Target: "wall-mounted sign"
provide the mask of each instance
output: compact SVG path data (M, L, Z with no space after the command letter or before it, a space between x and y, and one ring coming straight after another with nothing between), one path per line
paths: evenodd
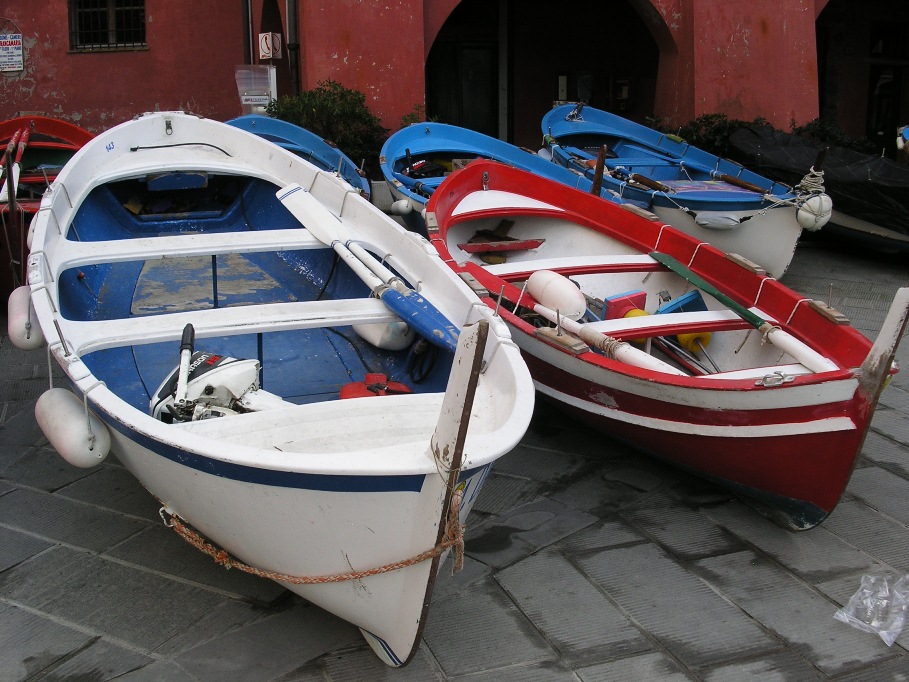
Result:
M272 98L267 94L262 94L258 95L254 94L244 94L240 96L241 100L241 105L246 106L259 106L264 107L268 105Z
M280 33L259 33L259 59L282 59L282 38Z
M20 71L24 69L22 34L4 33L0 35L0 71L4 72L15 71Z

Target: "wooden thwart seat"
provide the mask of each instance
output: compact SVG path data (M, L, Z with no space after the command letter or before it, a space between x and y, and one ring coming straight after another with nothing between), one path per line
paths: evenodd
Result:
M225 336L337 326L366 323L384 323L400 320L379 298L356 298L237 306L99 321L66 321L61 328L69 350L80 355L107 348L180 340L183 329L187 323L193 324L197 338Z
M629 255L605 256L601 255L589 256L576 256L520 260L496 265L490 265L483 268L488 272L510 282L526 279L536 270L550 270L566 276L660 270L663 266L649 255L634 254Z
M209 233L186 233L155 237L103 241L73 242L67 246L65 258L55 261L58 271L95 264L149 260L164 258L263 252L320 248L327 248L325 244L314 238L307 229L292 229Z

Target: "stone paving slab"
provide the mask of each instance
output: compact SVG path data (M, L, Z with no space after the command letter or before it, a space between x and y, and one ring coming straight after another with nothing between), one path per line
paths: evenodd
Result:
M0 682L15 682L28 679L40 674L69 654L90 645L94 638L90 635L69 629L50 620L20 608L5 604L0 604L0 678Z
M526 437L496 466L469 519L464 570L450 576L450 560L441 568L421 646L408 668L388 669L370 651L355 628L268 581L221 569L163 527L154 501L112 456L91 471L69 467L50 448L34 420L34 400L49 384L46 351L18 352L0 335L0 682L68 680L151 682L258 680L273 682L340 682L370 680L405 682L583 682L627 680L906 682L909 669L909 633L904 632L893 647L832 617L857 589L863 574L884 570L909 573L909 341L896 354L903 368L884 393L857 468L842 502L823 526L801 534L783 531L718 487L654 461L572 421L541 399ZM876 335L897 286L909 284L905 261L807 240L783 281L808 296L830 301L870 337Z
M96 555L58 546L0 574L0 598L7 602L54 618L80 629L150 653L180 651L223 632L258 619L261 615L252 605L144 570L104 559Z
M90 475L79 478L57 489L56 493L60 496L138 518L154 520L158 518L158 510L161 506L145 489L131 473L121 466L104 465L90 470Z
M629 680L657 680L669 682L682 682L690 679L684 672L680 666L671 659L661 654L646 654L581 669L579 674L584 682L623 682Z
M681 559L692 560L720 553L736 551L742 548L741 541L725 529L711 522L706 516L691 508L679 505L668 505L663 507L640 510L631 510L623 515L630 523Z
M905 443L909 442L909 427L905 418L906 412L893 409L879 409L875 414L872 423L872 428L878 433L900 443Z
M472 589L432 604L424 635L425 643L446 676L456 676L490 669L558 660L558 654L495 581L488 580L475 584Z
M833 616L838 606L794 576L789 575L775 564L752 552L746 551L702 560L696 564L708 582L729 598L746 613L787 643L790 647L828 676L850 671L887 655L887 648L880 639L863 637L864 633L835 620Z
M732 503L706 512L710 518L802 577L807 581L818 582L838 573L853 571L869 564L871 557L864 551L844 541L822 525L807 532L794 533L777 526L741 503Z
M866 504L854 499L848 499L841 502L824 524L826 530L835 534L851 545L860 547L877 561L895 570L905 570L909 565L909 535L906 531L906 526L886 516L880 514Z
M909 479L909 447L876 431L872 430L867 435L863 449L863 457L871 462L889 470L903 478ZM905 414L909 414L908 409Z
M849 490L851 494L861 499L871 507L889 516L904 525L909 527L909 480L875 466L855 471L849 486Z
M93 475L92 471L74 467L66 462L48 444L25 449L19 448L5 456L0 450L0 462L6 461L6 465L0 463L0 471L10 480L15 480L17 484L50 493L62 488L76 481Z
M472 557L495 568L505 567L593 523L597 517L549 499L542 499L516 508L505 514L491 518L471 528L467 535L467 548Z
M255 682L269 680L297 669L309 661L360 639L359 632L355 627L324 611L298 600L292 608L213 638L176 656L174 661L197 679L215 682Z
M487 478L474 505L473 511L479 514L494 515L506 512L535 499L539 496L543 486L532 479L505 474L493 471Z
M166 528L161 524L152 527L130 538L106 552L105 556L126 563L212 589L258 604L267 605L274 603L286 594L284 588L276 583L258 578L241 571L226 571L210 557L195 550L171 529Z
M52 542L21 532L0 526L0 547L2 551L0 555L0 572L5 570L55 545Z
M149 523L86 504L75 502L62 497L31 489L20 488L0 497L0 523L8 524L47 538L93 551L103 551L148 527Z
M646 637L634 626L626 615L618 608L565 557L554 551L543 551L497 573L496 579L509 594L514 602L567 662L579 667L653 649Z
M821 680L826 677L815 669L804 659L794 652L788 651L776 655L763 657L757 660L718 666L704 673L705 682L765 682L771 680L777 681L790 680L802 682L809 682L813 680Z
M645 545L605 550L590 556L577 558L577 564L636 624L652 636L664 650L689 667L696 668L741 657L768 653L779 649L780 645L775 639L767 635L759 625L717 593L701 579L685 569L655 545Z
M51 679L68 680L96 680L129 679L130 673L141 670L153 663L154 659L132 650L127 649L98 638L88 646L69 657L54 669Z

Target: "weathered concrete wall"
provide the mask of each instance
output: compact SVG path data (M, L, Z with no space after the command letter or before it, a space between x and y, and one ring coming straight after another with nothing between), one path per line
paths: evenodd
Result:
M660 26L640 0L635 3L642 15L650 18L661 52L656 97L656 113L664 120L682 124L702 114L720 112L732 118L749 119L760 116L779 127L788 128L790 121L804 123L818 116L818 95L815 20L827 0L751 0L744 2L689 0L650 0L650 4L665 26Z
M311 89L323 80L334 80L349 88L362 92L371 111L381 119L385 127L396 131L401 117L411 112L416 105L423 105L425 84L424 65L425 56L423 0L386 0L381 3L355 0L299 0L301 19L301 37L303 61L301 89Z

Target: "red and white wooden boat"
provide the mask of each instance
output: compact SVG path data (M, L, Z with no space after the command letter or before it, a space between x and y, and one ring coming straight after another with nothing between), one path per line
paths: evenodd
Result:
M538 391L587 424L651 454L725 485L778 523L790 529L811 529L830 514L848 483L880 393L894 367L893 357L909 316L909 287L898 291L877 341L873 344L828 305L802 297L739 256L724 253L660 222L543 178L495 162L477 161L446 179L428 202L426 220L431 242L451 267L473 284L483 298L506 321L529 366Z
M0 122L0 219L3 233L0 243L0 290L7 294L25 281L27 249L26 236L32 218L38 210L42 196L59 171L82 146L93 138L92 134L76 125L63 120L36 115L15 118Z

